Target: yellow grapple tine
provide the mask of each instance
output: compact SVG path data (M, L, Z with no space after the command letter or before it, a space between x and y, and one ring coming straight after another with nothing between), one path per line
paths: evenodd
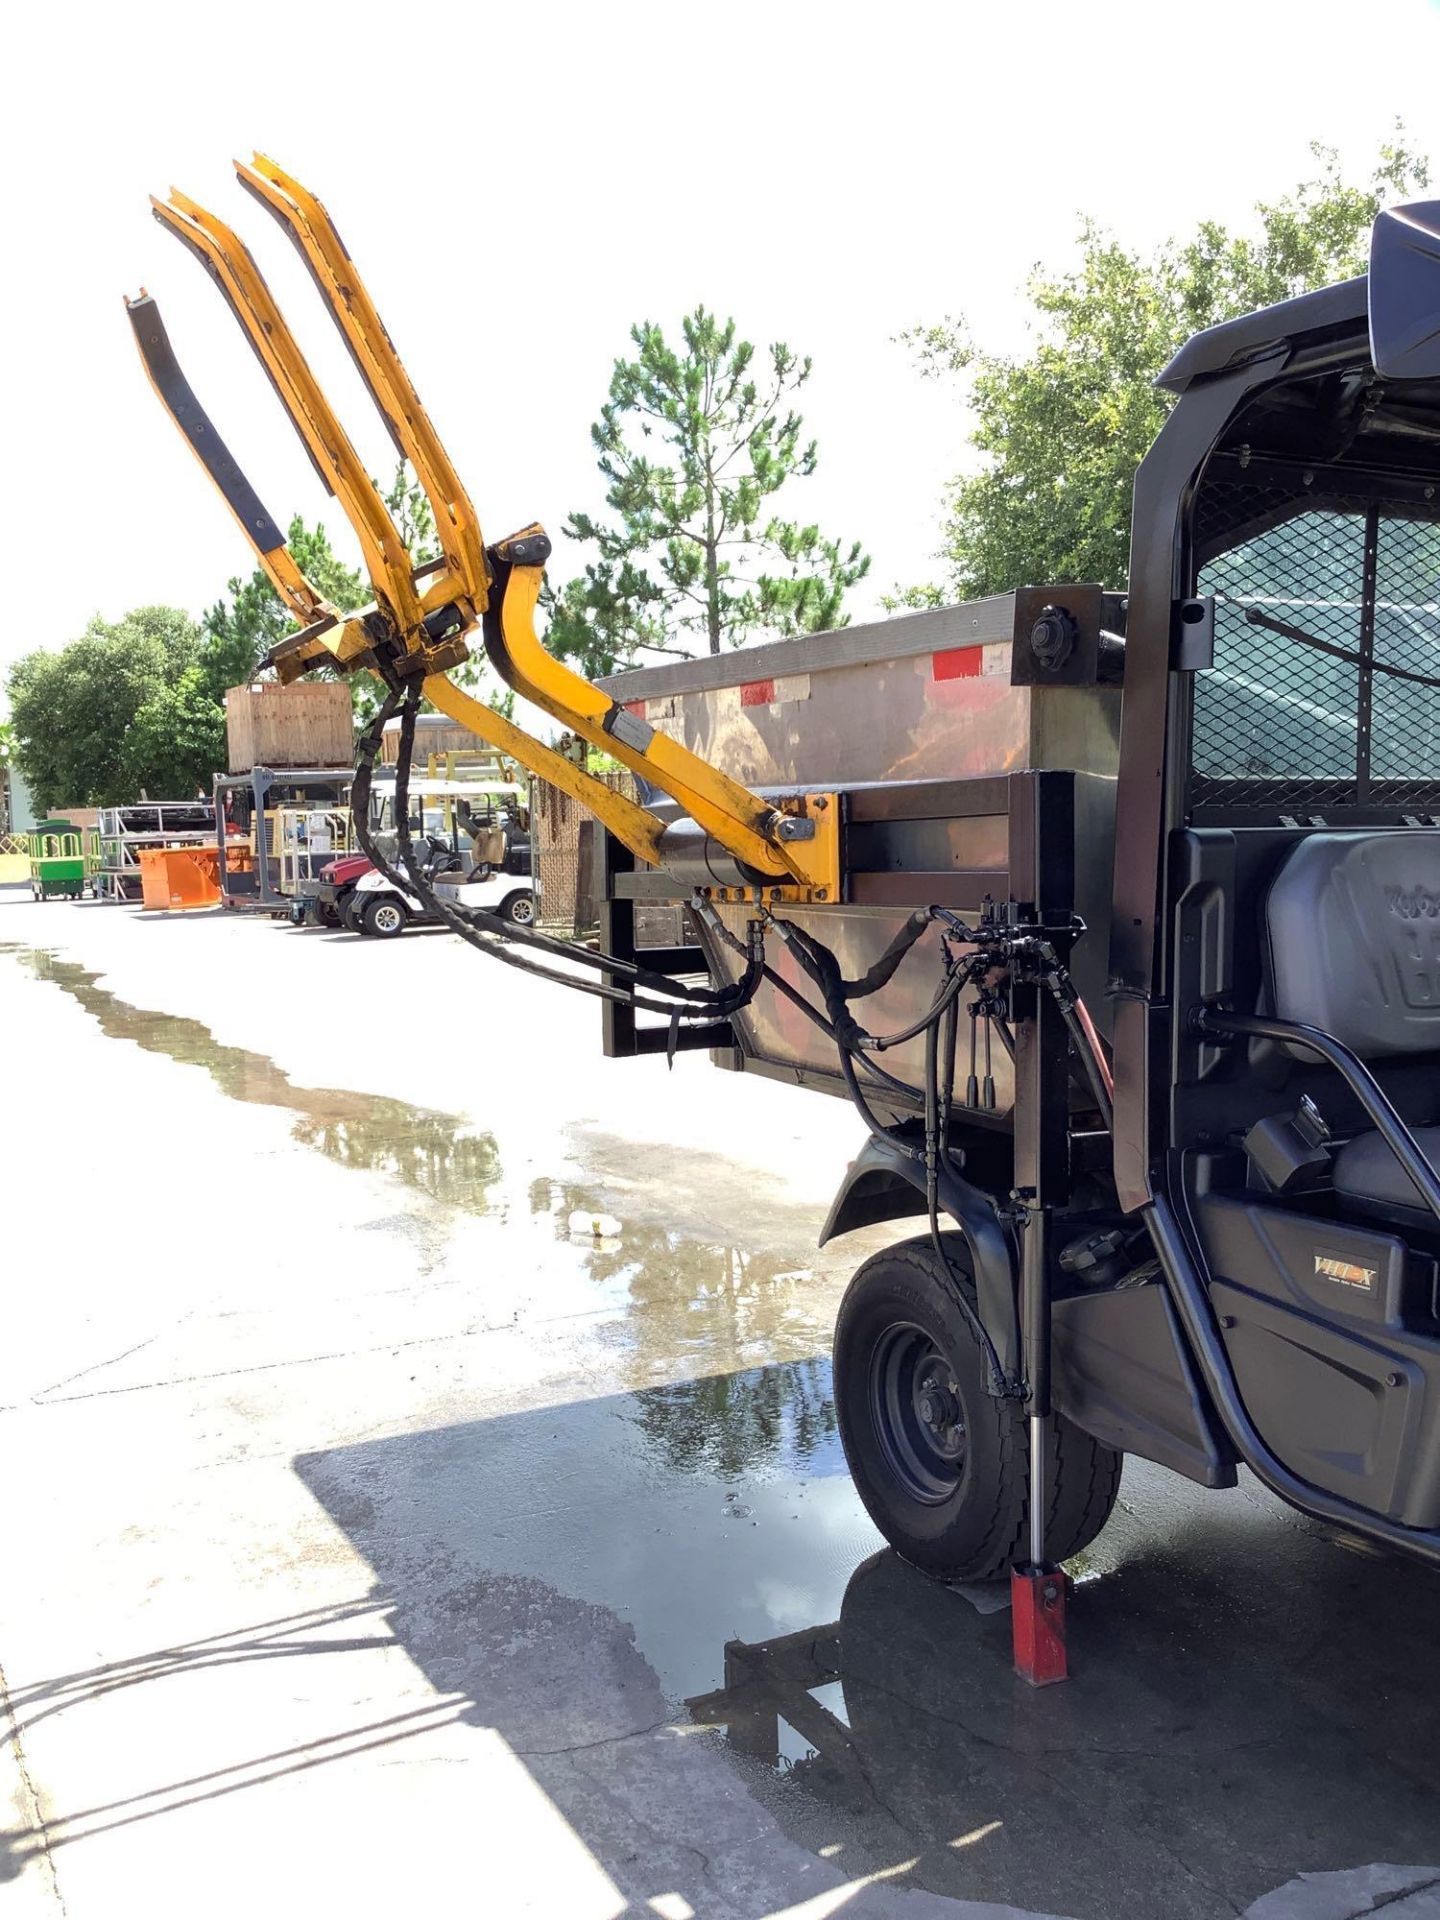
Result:
M444 560L421 595L393 522L307 364L246 248L225 225L181 193L153 206L157 217L200 257L231 306L318 471L356 528L381 615L393 624L395 641L428 671L424 689L434 703L586 803L639 858L657 863L660 829L652 813L619 797L455 686L436 670L464 653L462 634L481 617L489 659L515 691L667 793L761 882L823 901L839 898L839 808L834 794L792 795L773 806L628 710L546 651L535 630L535 613L550 547L542 528L534 525L486 550L474 509L322 204L272 162L257 154L254 167L236 166L242 184L277 217L296 243L398 447L410 458L434 512ZM273 651L281 679L293 679L324 653L353 663L391 645L372 617L347 620L337 640L325 615ZM289 606L297 590L288 554L267 564ZM424 623L445 628L433 649Z
M747 865L786 884L835 885L835 851L829 843L834 814L818 824L814 839L778 845L765 832L774 807L675 741L617 706L613 699L546 651L533 624L550 543L541 528L534 526L497 544L496 555L510 567L497 618L493 606L485 622L486 651L502 676L516 691L679 802L717 841Z
M477 517L333 223L318 199L267 157L257 154L252 168L236 162L239 182L273 213L299 249L381 413L413 465L431 503L449 567L469 588L467 596L476 613L485 613L487 571ZM773 809L663 736L639 752L603 725L615 704L545 651L534 631L533 612L541 575L539 568L528 596L518 578L511 587L497 644L490 644L494 620L487 624L487 646L498 671L516 692L671 794L732 853L760 871L784 880L805 879L812 842L796 850L776 846L760 827ZM455 598L449 580L435 590Z
M151 200L156 217L200 258L216 280L266 370L300 438L354 527L378 602L408 643L421 644L421 606L413 585L408 554L362 462L327 401L246 247L228 227L186 196L173 190L169 203Z
M144 291L124 304L151 385L235 518L288 612L306 625L333 611L302 575L280 531L198 401L177 360L155 300Z
M280 531L196 397L176 357L156 301L144 291L124 304L151 386L226 503L288 613L310 631L305 636L309 659L351 655L368 647L369 639L357 622L347 621L304 576Z
M640 858L652 865L659 864L658 843L664 826L657 816L622 794L606 786L552 748L544 746L485 703L479 701L442 673L426 677L422 692L433 706L486 742L517 759L532 772L574 798L601 819L603 825Z
M397 446L409 460L430 503L447 566L456 579L446 597L468 598L477 617L486 606L488 579L482 534L476 511L433 426L365 286L329 214L318 198L266 156L256 153L253 166L235 162L239 182L272 213L296 244ZM439 598L442 588L439 582L427 599Z

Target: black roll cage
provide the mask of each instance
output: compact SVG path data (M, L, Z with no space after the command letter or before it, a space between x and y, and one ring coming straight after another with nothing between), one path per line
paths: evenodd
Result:
M1179 398L1136 474L1116 822L1109 980L1114 1046L1114 1172L1120 1204L1128 1212L1148 1206L1165 1183L1169 1081L1174 1048L1166 852L1172 835L1189 823L1193 673L1203 663L1183 656L1179 609L1194 592L1201 564L1285 517L1285 509L1228 526L1222 538L1199 536L1196 508L1206 476L1227 462L1253 471L1253 453L1282 462L1299 478L1288 513L1302 513L1330 492L1440 516L1440 505L1420 504L1427 484L1440 491L1440 382L1386 381L1373 366L1366 279L1361 277L1215 328L1187 343L1159 380ZM1404 797L1387 785L1386 806L1344 811L1329 824L1402 824L1408 813L1436 805L1433 780Z
M1113 1005L1114 1171L1120 1206L1144 1218L1188 1346L1231 1447L1264 1484L1300 1509L1434 1564L1440 1563L1440 1532L1408 1527L1301 1479L1270 1448L1246 1407L1212 1303L1184 1180L1186 1141L1170 1138L1172 1080L1188 1048L1258 1038L1300 1045L1336 1070L1416 1185L1426 1210L1440 1219L1440 1182L1364 1061L1320 1030L1211 1004L1187 1005L1167 913L1172 894L1171 851L1190 822L1193 672L1206 663L1183 656L1178 615L1204 561L1329 498L1367 503L1366 538L1372 555L1378 507L1435 519L1440 488L1440 366L1420 368L1414 346L1440 336L1430 316L1440 302L1419 280L1440 255L1435 249L1402 263L1409 314L1423 319L1397 350L1392 323L1397 280L1392 259L1384 341L1372 289L1363 277L1215 328L1186 344L1160 380L1179 400L1139 469L1135 485L1109 971ZM1200 538L1195 510L1207 473L1250 464L1258 454L1300 475L1293 501ZM1387 781L1383 806L1367 805L1363 779L1354 805L1325 811L1324 826L1404 826L1435 806L1436 781L1416 781L1410 797ZM1415 211L1440 232L1440 204L1397 213L1394 226ZM1373 610L1373 567L1364 589Z

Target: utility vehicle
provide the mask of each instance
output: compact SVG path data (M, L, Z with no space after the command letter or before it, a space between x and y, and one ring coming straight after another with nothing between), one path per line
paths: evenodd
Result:
M1032 1681L1057 1677L1064 1559L1104 1524L1125 1451L1219 1488L1244 1464L1294 1507L1387 1546L1440 1561L1440 201L1385 211L1375 225L1369 274L1201 333L1161 376L1173 408L1136 477L1129 584L1053 584L933 615L592 685L544 652L533 619L550 542L538 526L486 547L469 501L323 208L299 183L262 156L239 177L290 234L434 507L444 556L418 577L245 248L215 217L178 194L155 211L206 263L360 535L377 602L345 617L315 595L185 385L148 297L130 315L154 382L305 628L272 655L283 678L322 662L377 671L402 724L402 779L422 696L590 805L607 828L607 911L596 953L444 908L472 945L599 996L612 1055L710 1048L720 1064L846 1095L869 1131L825 1231L918 1214L926 1230L861 1267L839 1313L834 1390L847 1457L870 1513L902 1555L946 1578L1014 1571L1017 1663ZM480 626L491 663L517 692L651 783L655 805L629 802L467 695L446 676ZM686 901L702 948L636 949L635 906L654 898ZM369 776L383 719L360 748L357 786ZM422 899L423 875L402 837L399 865Z

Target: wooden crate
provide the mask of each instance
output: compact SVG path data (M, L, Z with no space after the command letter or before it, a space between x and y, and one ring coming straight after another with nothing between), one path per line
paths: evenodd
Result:
M413 764L424 769L430 755L442 755L448 752L470 752L483 747L479 737L465 727L438 713L422 713L418 716ZM381 755L382 764L393 765L399 760L400 722L398 717L388 724L382 736Z
M346 768L354 764L354 731L350 693L347 685L333 680L282 684L262 683L234 688L225 694L229 771L242 774L257 765L278 768Z

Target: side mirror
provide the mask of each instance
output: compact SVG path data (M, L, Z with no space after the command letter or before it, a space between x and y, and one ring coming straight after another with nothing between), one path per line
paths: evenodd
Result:
M1426 201L1382 210L1372 228L1368 292L1371 356L1377 373L1390 379L1440 379L1440 201Z

